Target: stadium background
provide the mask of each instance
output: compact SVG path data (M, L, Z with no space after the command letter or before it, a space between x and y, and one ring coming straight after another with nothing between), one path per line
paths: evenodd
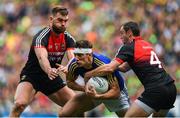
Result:
M180 0L1 0L0 3L0 117L7 116L12 106L14 93L19 79L19 74L26 60L33 35L40 29L48 24L48 16L49 10L52 5L59 4L67 6L70 12L70 18L67 29L77 40L84 39L91 41L94 45L95 50L113 58L119 47L122 43L121 39L119 38L118 29L121 24L129 20L134 20L140 22L141 32L144 39L152 43L160 59L164 64L165 69L175 78L178 91L177 99L175 104L175 108L169 113L169 116L180 116L180 95L179 97L180 89L180 21L179 23L180 15ZM56 116L58 106L49 101L44 95L38 94L29 107L24 111L23 116ZM131 71L123 75L127 80L128 91L132 101L136 98L139 93L140 84L133 72ZM91 115L112 116L102 105L92 112Z

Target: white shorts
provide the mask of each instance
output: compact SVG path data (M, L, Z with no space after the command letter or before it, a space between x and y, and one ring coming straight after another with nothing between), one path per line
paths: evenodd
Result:
M94 102L96 106L102 103L103 103L110 112L115 112L120 111L124 109L128 109L130 106L130 101L129 97L127 93L127 89L126 86L123 90L122 92L121 90L120 96L119 98L113 99L99 100L94 100Z

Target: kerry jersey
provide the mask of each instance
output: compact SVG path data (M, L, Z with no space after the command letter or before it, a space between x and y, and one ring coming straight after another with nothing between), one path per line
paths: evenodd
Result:
M83 78L85 73L94 69L104 64L106 64L110 63L111 60L107 57L96 53L93 53L93 57L92 68L90 69L86 69L83 67L79 67L75 58L72 60L71 61L68 67L68 74L69 78L75 78L79 76L80 74ZM118 70L116 70L111 74L106 75L108 76L102 76L108 80L108 81L110 85L112 81L118 81L118 85L119 83L120 90L123 90L124 86L124 80L122 76L120 74Z
M51 30L48 26L40 31L34 36L30 50L27 62L24 68L23 69L23 73L28 74L35 73L44 72L41 68L37 57L35 53L35 48L46 48L46 49L48 53L48 59L50 63L51 67L56 67L55 64L58 63L60 64L66 51L67 50L68 50L75 47L75 41L73 37L66 31L65 32L58 35L51 31Z
M154 86L167 84L174 81L166 72L163 68L161 63L153 49L151 45L151 44L144 40L140 37L135 37L135 38L131 43L125 44L121 47L116 55L115 59L119 62L121 63L123 62L127 62L136 74L141 82L144 86L145 88Z

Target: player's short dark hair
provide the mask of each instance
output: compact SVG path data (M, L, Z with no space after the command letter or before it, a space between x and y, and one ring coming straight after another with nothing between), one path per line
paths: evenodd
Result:
M140 34L140 30L138 24L135 22L131 21L126 23L123 25L123 28L126 32L130 29L132 32L134 36L139 36Z
M67 8L59 5L54 7L53 7L51 11L51 12L53 15L54 16L58 13L59 13L63 16L67 16L68 14L69 13Z
M78 48L92 48L93 47L91 43L92 42L90 42L87 40L79 40L78 42L77 40L75 47Z

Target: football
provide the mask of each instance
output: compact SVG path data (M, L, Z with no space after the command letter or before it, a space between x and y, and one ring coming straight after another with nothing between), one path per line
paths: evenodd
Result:
M95 89L97 93L102 93L100 94L107 92L109 87L108 82L105 78L101 77L93 77L91 78L90 78L88 82L87 81L88 86L93 86Z

